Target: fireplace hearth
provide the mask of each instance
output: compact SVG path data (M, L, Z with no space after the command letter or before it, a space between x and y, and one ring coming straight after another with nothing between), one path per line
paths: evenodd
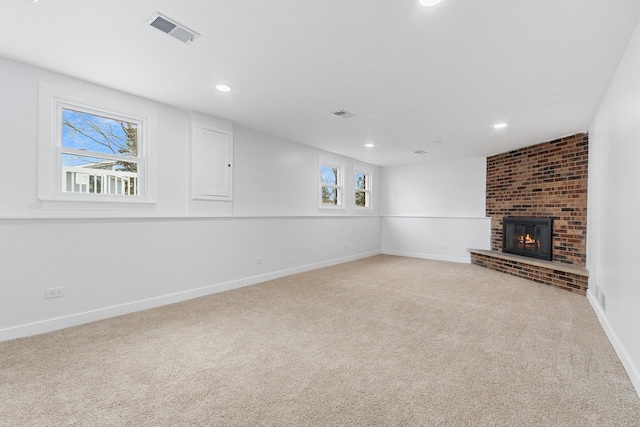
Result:
M502 251L508 253L546 260L552 260L552 218L547 218L503 217Z

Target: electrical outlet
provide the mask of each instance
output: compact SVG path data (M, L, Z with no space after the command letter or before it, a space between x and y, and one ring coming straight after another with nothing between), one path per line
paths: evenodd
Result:
M257 257L256 260L256 264L262 264L263 262L263 258L261 257Z
M441 249L443 250L447 248L447 245L445 244L441 244L440 246L440 250Z
M45 293L45 297L46 299L62 297L65 295L65 287L59 287L55 288L47 288Z

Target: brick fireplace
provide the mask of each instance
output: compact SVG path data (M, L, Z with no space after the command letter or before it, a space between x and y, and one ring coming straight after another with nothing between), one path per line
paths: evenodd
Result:
M588 155L588 134L582 133L493 156L487 158L486 201L486 215L491 217L491 251L471 251L473 263L530 279L539 282L584 294L587 288L586 253ZM514 217L553 218L553 224L551 261L537 261L533 264L502 252L503 217Z

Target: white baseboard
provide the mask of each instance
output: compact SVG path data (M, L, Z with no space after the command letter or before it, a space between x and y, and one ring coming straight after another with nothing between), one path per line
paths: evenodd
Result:
M213 294L252 285L287 276L369 257L380 254L380 251L369 252L315 263L227 282L160 296L85 312L77 313L66 316L0 329L0 342L54 331L136 312Z
M587 292L587 298L595 312L607 336L620 360L628 375L639 397L640 397L640 371L630 358L615 332L609 323L606 314L598 302L597 298L593 295L589 289Z
M440 255L435 254L419 253L408 252L400 251L386 250L382 249L381 254L414 258L434 260L442 261L446 261L460 263L464 263L468 264L471 263L470 259L470 255L463 257L456 257Z

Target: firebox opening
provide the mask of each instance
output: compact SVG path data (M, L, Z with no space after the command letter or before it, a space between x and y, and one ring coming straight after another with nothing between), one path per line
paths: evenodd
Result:
M552 255L551 251L552 245L552 218L533 218L503 217L503 231L502 248L503 252L547 260L552 260Z

